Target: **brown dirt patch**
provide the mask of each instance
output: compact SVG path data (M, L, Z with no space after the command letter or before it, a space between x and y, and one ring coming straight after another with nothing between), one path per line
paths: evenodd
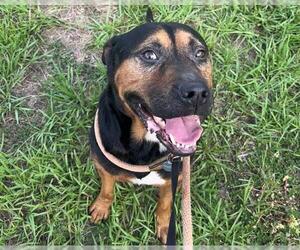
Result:
M8 227L12 220L12 218L11 214L6 211L0 211L0 221L2 221L4 223L5 227Z
M53 28L43 33L44 37L45 36L49 43L53 43L54 42L59 41L63 44L65 48L71 51L74 57L77 62L82 62L86 59L87 55L85 48L91 40L92 36L90 32L86 30L82 29L67 29L59 27L60 28Z
M231 39L233 47L238 51L242 51L242 50L247 48L247 40L245 37L236 35L237 34L233 34L230 39ZM254 48L250 48L246 54L247 55L243 55L242 59L246 59L245 60L250 62L254 62L257 57L257 54Z
M2 150L5 152L12 152L15 148L17 146L23 143L26 138L30 135L32 126L40 126L43 122L43 117L40 111L45 109L47 105L46 101L41 92L42 83L47 80L49 75L47 67L44 65L34 65L29 68L25 78L22 82L13 89L12 95L18 98L22 99L22 107L28 108L32 110L26 115L21 112L18 112L18 121L13 112L7 113L3 120L1 122L1 133L3 133L5 142Z
M44 66L35 65L30 68L27 73L25 78L21 84L15 87L13 91L13 95L20 98L24 98L24 103L25 101L26 106L32 109L43 109L45 106L45 102L42 98L41 93L41 87L43 82L46 81L49 75L48 69Z
M46 7L43 9L45 14L56 18L66 25L59 27L55 27L51 29L44 32L45 40L51 43L59 41L63 44L65 48L72 52L76 61L80 63L87 60L91 62L91 63L95 63L95 57L100 59L100 55L94 55L86 48L90 42L93 37L89 27L94 21L92 20L103 21L110 17L117 9L115 6L76 6L54 7L50 7Z
M42 6L41 9L45 15L57 18L63 24L44 31L42 34L46 43L41 48L46 53L49 46L58 41L64 46L67 51L71 51L77 63L87 62L93 65L100 60L101 54L100 52L89 51L87 47L92 39L92 33L88 27L96 20L100 22L108 19L118 8L114 6ZM47 104L41 93L43 84L49 77L50 73L50 67L45 62L41 65L37 64L28 69L25 79L13 89L13 95L18 98L22 98L22 106L32 109L33 111L26 116L19 112L18 123L14 113L8 113L1 122L1 133L4 133L5 142L3 150L6 152L13 150L16 145L20 145L29 136L31 129L31 125L38 126L43 123L43 118L39 110L44 110Z
M60 27L55 27L51 29L44 32L43 34L48 44L58 41L60 41L66 48L72 52L77 62L81 62L85 59L86 55L85 50L86 45L90 42L92 37L91 33L88 29L88 25L90 21L88 13L90 8L82 6L69 6L67 7L48 7L44 9L44 13L49 16L54 17L61 21L64 25Z

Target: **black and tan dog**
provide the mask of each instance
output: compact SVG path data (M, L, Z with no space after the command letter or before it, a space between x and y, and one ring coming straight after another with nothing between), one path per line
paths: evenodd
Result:
M98 124L103 145L107 151L122 161L131 164L150 164L156 160L171 153L175 155L191 155L196 149L196 143L202 134L201 122L210 112L212 104L212 67L210 62L208 49L204 41L198 33L187 25L176 23L157 23L148 21L147 23L137 27L127 33L113 37L105 44L102 57L103 63L107 66L108 84L101 96L98 107ZM91 151L93 160L101 180L101 190L94 203L90 206L91 220L95 223L108 217L113 198L115 181L128 182L139 184L154 185L159 187L159 198L156 211L157 237L164 243L166 242L172 199L170 177L170 172L164 169L147 173L139 173L125 170L115 165L106 158L98 146L93 128L90 135ZM152 19L149 11L147 19Z

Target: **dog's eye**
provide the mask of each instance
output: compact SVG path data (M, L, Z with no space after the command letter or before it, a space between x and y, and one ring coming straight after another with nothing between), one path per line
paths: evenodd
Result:
M202 48L198 48L195 53L195 57L199 59L201 59L205 58L206 54L206 51Z
M150 50L145 50L147 51L144 51L142 55L144 58L145 59L149 61L159 60L158 59L158 57L154 51Z

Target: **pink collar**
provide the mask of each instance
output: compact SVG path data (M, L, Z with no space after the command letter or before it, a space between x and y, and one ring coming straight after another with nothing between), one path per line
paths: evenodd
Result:
M133 165L122 161L110 153L106 151L106 150L103 145L100 134L100 130L98 122L98 109L97 109L94 122L94 128L95 136L97 144L99 147L104 156L111 162L119 167L129 171L136 172L149 172L160 169L161 169L162 162L163 163L169 159L170 155L164 157L158 160L157 160L151 164L147 165Z

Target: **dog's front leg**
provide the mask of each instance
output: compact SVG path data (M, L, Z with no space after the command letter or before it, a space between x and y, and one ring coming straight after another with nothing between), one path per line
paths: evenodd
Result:
M159 187L159 197L156 210L156 226L157 236L160 241L164 244L166 244L167 239L168 229L171 211L172 201L172 197L171 182L167 180L166 184L163 185Z
M116 181L115 177L104 170L96 159L94 159L94 163L99 176L101 179L101 189L99 194L89 209L91 216L91 222L96 223L104 219L108 218L110 212L110 208L113 201L114 195L114 186Z

